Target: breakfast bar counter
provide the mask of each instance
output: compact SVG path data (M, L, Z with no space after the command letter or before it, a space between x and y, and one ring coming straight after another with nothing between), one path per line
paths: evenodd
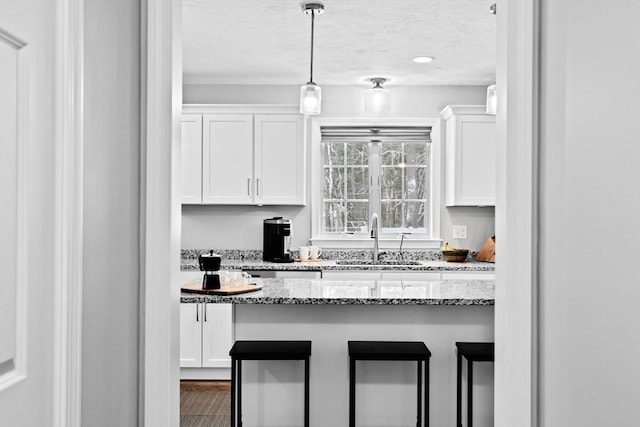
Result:
M310 364L310 409L311 425L318 427L331 427L348 425L349 368L347 341L423 341L433 354L430 360L430 426L455 426L456 394L456 342L492 342L494 338L494 280L349 280L276 278L254 280L262 290L235 296L219 296L181 293L181 302L218 306L231 306L233 319L232 340L309 340L313 343ZM303 362L270 360L243 362L243 419L247 425L271 426L302 425L303 413ZM415 390L416 366L411 362L371 362L358 363L356 412L359 425L376 426L415 426L416 403ZM483 426L493 425L493 363L474 365L474 425Z
M265 279L255 278L254 281L260 290L232 296L192 294L183 293L180 301L184 303L221 303L244 304L288 304L337 305L446 305L451 306L494 305L494 280L341 280L319 279L289 279L283 278Z

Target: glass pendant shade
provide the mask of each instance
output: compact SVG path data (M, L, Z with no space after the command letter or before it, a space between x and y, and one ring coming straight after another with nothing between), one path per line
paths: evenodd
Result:
M317 115L321 113L321 88L313 82L310 82L300 87L300 113L306 115Z
M486 110L486 114L496 115L497 107L497 101L496 84L487 87Z
M365 112L376 113L388 111L390 110L390 93L387 89L381 88L371 88L366 91L365 98Z
M367 90L365 94L365 112L372 113L378 113L385 112L390 110L390 91L381 86L386 80L386 79L379 78L370 79L374 85L374 87Z

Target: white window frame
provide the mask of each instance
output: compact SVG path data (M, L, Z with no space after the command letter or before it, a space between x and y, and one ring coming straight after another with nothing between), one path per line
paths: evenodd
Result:
M437 118L311 118L309 128L305 135L311 158L311 194L310 198L311 214L311 244L327 248L370 248L372 244L371 238L360 235L343 234L339 235L322 233L323 190L321 177L322 173L321 128L325 126L386 126L431 127L430 180L429 188L431 212L428 225L431 235L428 239L415 237L410 235L406 236L403 243L403 248L412 249L439 249L442 242L440 234L441 188L441 120ZM379 244L380 249L398 249L401 237L397 237L380 237Z

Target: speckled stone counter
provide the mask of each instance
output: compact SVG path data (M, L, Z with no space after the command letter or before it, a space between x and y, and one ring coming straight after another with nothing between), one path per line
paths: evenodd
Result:
M363 305L445 305L449 306L494 305L494 280L439 280L435 281L417 280L344 280L312 279L255 279L255 282L263 287L259 291L232 296L205 295L182 293L181 303L204 303L262 304Z
M261 260L262 255L261 251L219 250L213 250L222 256L221 270L264 270L287 271L339 271L362 270L393 270L416 271L494 271L496 264L483 262L475 262L471 256L467 262L447 262L441 259L439 252L433 251L423 251L405 252L402 257L397 253L391 251L387 252L380 263L372 264L370 251L328 251L322 256L327 258L319 261L284 263L265 262ZM182 250L181 270L185 271L198 269L197 256L206 250Z

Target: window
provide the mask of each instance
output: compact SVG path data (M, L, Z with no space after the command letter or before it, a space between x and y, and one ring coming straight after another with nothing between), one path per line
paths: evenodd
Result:
M313 188L318 191L313 240L367 239L369 245L369 224L374 213L379 217L381 239L397 240L401 233L409 233L412 239L430 240L438 237L434 225L433 198L431 126L335 126L318 124L317 129L320 157L313 180L320 183Z

